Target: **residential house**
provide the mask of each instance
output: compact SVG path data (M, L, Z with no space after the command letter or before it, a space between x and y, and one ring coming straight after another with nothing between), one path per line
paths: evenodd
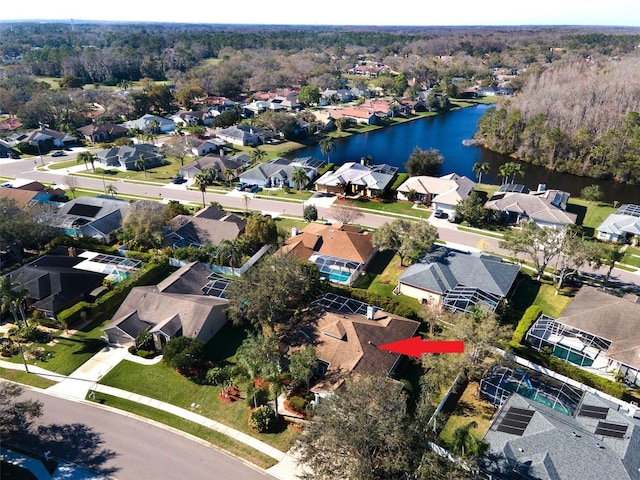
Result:
M313 303L318 310L313 321L298 332L300 344L314 344L319 365L318 370L321 380L310 389L316 395L316 401L332 393L339 388L348 376L363 374L393 375L403 356L378 349L378 345L414 337L421 323L385 312L378 308L352 299L333 294L326 294Z
M241 170L245 169L252 161L249 155L245 154L240 154L229 157L222 155L217 155L209 154L193 161L180 167L180 173L185 179L193 179L197 174L209 169L213 169L216 173L216 180L221 181L229 181L225 172L231 169L234 178L238 176Z
M543 315L534 324L527 333L526 340L535 350L541 350L546 347L551 348L554 356L596 373L614 376L618 376L630 385L640 386L640 301L637 295L629 294L624 297L619 297L589 286L582 286L571 302L557 320Z
M0 121L0 133L11 132L19 129L23 127L23 123L19 121L16 117L10 116Z
M268 130L261 129L257 127L245 124L240 124L223 129L219 129L214 132L215 136L229 143L242 146L252 145L254 146L263 144L278 136L278 133Z
M294 255L298 258L314 263L320 271L321 275L335 283L346 285L350 285L364 272L377 251L377 247L373 245L371 232L363 230L355 226L339 224L326 225L315 223L310 223L300 232L295 226L292 231L292 235L285 243L280 252L289 255Z
M355 122L369 125L373 125L377 124L379 120L379 116L387 116L381 114L375 110L370 108L358 106L346 106L342 107L334 108L324 111L328 117L335 121L341 118L346 118Z
M42 125L41 127L28 133L15 133L3 138L7 147L12 148L16 147L19 143L27 143L38 148L40 153L44 153L54 149L63 148L77 144L78 138L49 128Z
M56 314L82 300L93 301L92 292L101 286L105 279L118 281L139 267L139 261L74 248L58 247L53 250L7 275L12 281L22 284L29 290L27 298L28 305L37 310L42 311L48 318L55 318Z
M5 139L0 139L0 158L11 158L18 159L19 157L18 152L14 151L10 142L3 140Z
M503 262L500 257L480 253L464 252L440 246L436 246L426 253L414 264L407 268L399 278L395 293L409 296L429 305L439 305L452 311L467 312L477 305L490 311L495 311L501 301L507 297L512 289L519 272L519 266Z
M246 219L238 217L214 206L210 206L199 211L194 215L178 215L169 221L163 241L165 245L176 247L211 245L218 245L225 240L236 240L246 226Z
M597 228L597 239L608 241L619 243L630 243L637 244L640 240L640 205L628 204L622 204L615 213L608 216Z
M268 110L277 111L292 111L299 110L301 107L297 99L299 93L295 91L281 91L277 92L256 92L253 96L254 100L243 107L243 112L245 117L250 118Z
M136 164L141 158L144 162L144 168L153 168L164 164L164 156L158 152L158 148L155 145L144 143L137 144L116 146L96 152L97 160L103 167L113 167L125 170L139 170Z
M161 351L170 339L183 336L200 340L206 343L227 323L226 313L228 301L218 297L204 295L201 290L207 283L212 271L199 262L192 262L179 269L157 285L153 286L134 287L113 316L111 321L104 329L108 342L115 345L126 346L134 345L136 339L142 332L149 331L152 335L156 348Z
M126 136L128 132L127 128L123 127L123 126L111 123L92 123L79 128L77 130L85 140L91 143L109 142L117 139Z
M541 227L563 228L576 222L577 214L566 211L569 197L569 193L553 189L548 190L541 184L537 191L531 192L525 185L513 184L503 184L491 197L485 204L485 208L495 211L505 216L509 223L532 222Z
M467 199L475 186L474 182L466 177L452 173L441 177L425 176L420 176L410 177L397 188L397 196L399 200L408 200L408 194L410 197L410 192L414 192L417 202L433 205L434 209L439 209L448 214L453 214L455 206L461 201Z
M214 115L208 110L200 110L188 111L182 110L168 118L175 123L176 126L189 126L198 125L211 126L213 123Z
M583 397L579 410L570 416L546 404L516 393L510 396L494 417L491 425L483 439L489 443L489 449L479 462L482 470L492 478L509 480L528 479L550 480L561 479L600 480L602 479L640 480L640 421L631 410L623 410L619 405L587 392Z
M220 152L226 144L223 140L216 138L206 138L196 135L187 135L183 136L172 137L164 142L165 145L185 150L196 156L203 156L212 153Z
M508 87L502 86L490 85L490 86L478 88L477 93L478 96L509 96L513 95L514 91L513 89Z
M15 179L0 186L0 198L9 198L16 202L17 205L21 207L38 204L53 203L57 205L56 201L62 201L66 200L65 191L59 188L51 187L47 187L39 182L27 179Z
M75 237L92 237L106 244L112 241L116 233L120 232L122 220L130 206L128 201L103 196L93 197L81 196L64 203L58 211L50 216L51 225L59 229L68 235Z
M327 105L331 103L336 100L341 103L346 103L354 100L358 97L352 89L330 89L328 88L321 92L320 101L320 105Z
M359 75L369 77L376 77L383 73L391 72L391 68L379 62L369 61L362 61L347 70L347 73L355 75Z
M390 187L397 176L398 168L386 164L368 165L362 163L352 162L347 162L334 171L327 172L315 181L315 190L322 192L347 195L362 195L370 197L378 197L383 195L386 190Z
M123 123L124 127L130 130L136 128L142 131L154 131L154 133L167 133L172 131L177 127L174 121L170 119L150 114L146 114L135 120L128 121Z
M324 161L316 159L313 157L302 157L291 160L281 158L277 158L264 163L261 163L239 174L239 178L243 183L261 186L267 188L279 188L285 186L292 188L296 188L296 184L293 180L296 170L303 169L310 184L318 174L318 170L324 165Z

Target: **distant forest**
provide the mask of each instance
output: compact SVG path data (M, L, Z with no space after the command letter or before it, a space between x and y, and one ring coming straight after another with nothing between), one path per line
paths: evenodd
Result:
M373 87L394 98L415 98L419 90L435 87L453 97L470 87L498 84L498 73L509 74L508 85L516 94L499 99L497 106L482 119L477 138L488 147L532 163L577 174L640 183L640 29L608 27L378 27L251 26L72 22L34 23L0 22L0 110L19 116L26 126L43 120L56 126L77 127L87 121L83 105L99 102L115 115L132 111L105 87L116 86L126 89L131 82L165 82L177 99L184 90L233 99L250 98L254 92L311 85L321 89L351 86ZM388 65L396 76L402 76L407 82L392 82L388 76L370 78L347 76L346 71L364 59ZM53 90L46 78L54 78L62 88ZM95 89L81 89L85 84L95 85Z

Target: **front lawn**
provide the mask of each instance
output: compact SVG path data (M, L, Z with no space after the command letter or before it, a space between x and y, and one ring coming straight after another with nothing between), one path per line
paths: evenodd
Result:
M64 375L69 375L87 361L105 346L105 342L99 338L103 335L102 327L107 323L99 320L87 325L81 329L70 335L63 335L63 331L57 331L53 333L54 342L47 344L32 344L31 347L43 347L48 354L41 360L35 360L29 361L29 364L39 366L50 371ZM20 354L6 359L14 363L21 363L22 361Z
M147 366L127 361L123 361L103 378L100 383L143 395L187 409L193 404L198 404L197 413L252 436L284 452L290 450L299 433L290 427L276 433L259 434L250 429L248 425L249 407L244 399L230 403L224 403L219 400L220 386L200 385L189 380L177 373L163 362L153 365ZM211 360L219 365L235 363L234 354L246 335L243 328L228 324L205 346ZM246 393L246 384L239 384L242 394Z
M360 199L352 201L352 203L355 207L360 208L379 211L384 213L405 215L413 217L417 219L426 219L431 216L432 212L423 206L415 208L413 202L389 200L381 200Z

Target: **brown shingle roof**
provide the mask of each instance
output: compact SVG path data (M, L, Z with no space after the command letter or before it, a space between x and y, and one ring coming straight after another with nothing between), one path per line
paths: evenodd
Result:
M311 223L304 228L301 233L287 240L287 245L294 245L300 243L306 247L308 253L307 260L314 252L333 257L365 264L375 251L371 233L352 226L339 224L335 225L321 225ZM303 250L299 249L298 254Z

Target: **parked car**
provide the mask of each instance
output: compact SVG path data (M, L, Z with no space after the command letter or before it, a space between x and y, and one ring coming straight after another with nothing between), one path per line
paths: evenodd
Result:
M244 191L245 189L246 184L245 186L245 184L241 182L242 183L240 183L236 186L236 190L240 191Z
M56 151L51 154L52 157L56 157L65 156L66 154L64 151L60 150L61 151Z
M436 209L434 213L434 216L437 218L442 218L440 219L447 218L448 218L448 214L441 209Z
M181 175L177 175L172 178L171 183L176 184L181 184L185 182L185 178Z

